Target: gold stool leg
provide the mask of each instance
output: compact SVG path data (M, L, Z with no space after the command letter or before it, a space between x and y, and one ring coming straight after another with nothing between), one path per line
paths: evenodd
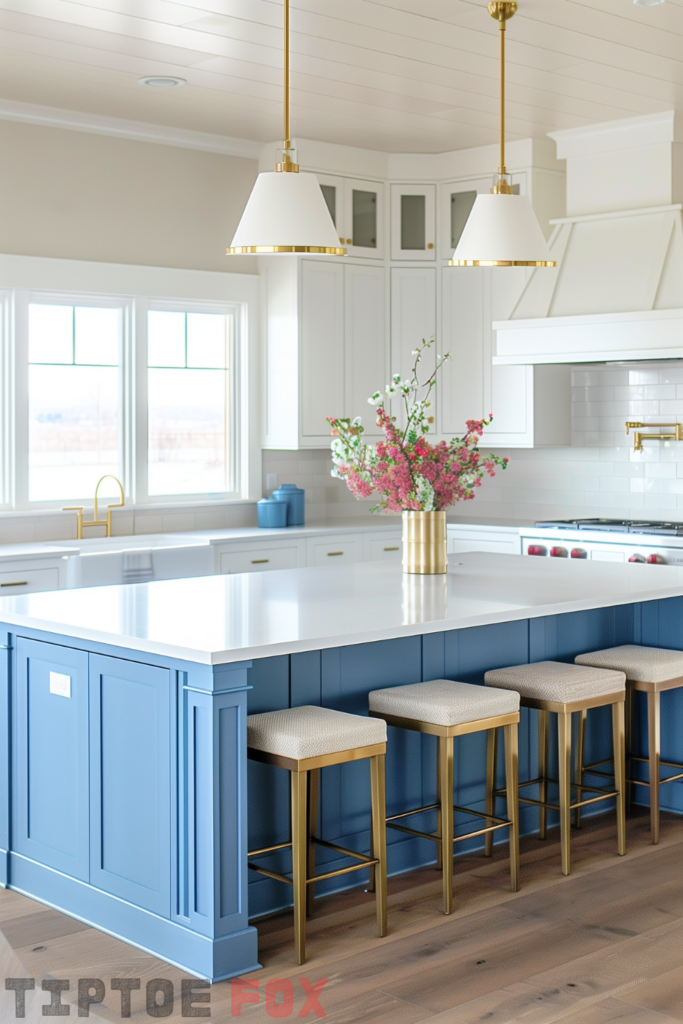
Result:
M307 878L315 877L316 869L316 847L312 840L317 835L319 792L319 769L315 769L308 772L308 839L307 862ZM311 916L314 910L315 884L312 883L306 886L306 898L307 916Z
M516 723L504 726L507 802L507 815L511 823L509 830L509 841L511 886L513 891L519 891L519 811L518 788L518 725ZM493 834L488 832L487 838Z
M495 808L494 790L496 783L497 743L497 729L488 729L487 734L487 758L486 781L486 814L493 816ZM493 832L488 832L485 837L485 856L491 857L493 849ZM492 825L492 821L487 817L486 824L488 828Z
M373 869L373 880L375 884L378 933L381 938L387 934L387 871L386 848L386 808L385 785L385 758L383 754L370 757L372 816L373 825L372 832L372 857L377 859L379 863Z
M628 813L631 809L633 792L635 787L628 779L633 770L633 764L629 761L634 752L635 738L635 717L637 696L637 692L634 685L630 685L627 679L625 710L626 723L625 721L626 740L625 753L627 782L626 783L626 809Z
M548 746L549 718L549 711L538 710L538 776L542 780L539 784L539 801L547 802L547 768ZM539 839L546 840L547 810L542 806L539 810L540 817L539 830Z
M443 908L446 915L452 913L453 873L453 832L454 824L453 793L453 779L454 745L452 738L438 737L438 750L441 796L441 839L440 843L442 850Z
M578 740L577 744L575 774L575 781L578 787L579 800L582 800L583 768L585 757L585 741L586 735L587 713L587 709L582 709L579 713ZM582 809L578 806L575 810L575 827L580 830L582 826L581 815Z
M626 823L625 819L626 811L625 752L625 707L623 701L612 704L613 749L615 785L618 795L616 799L618 854L622 856L626 853Z
M436 815L437 819L436 826L436 833L440 838L443 834L442 829L443 824L442 820L441 801L442 794L441 779L441 740L437 739L437 801L437 808ZM436 871L443 871L443 845L441 839L436 845L437 850L436 867Z
M571 778L571 713L558 712L558 749L559 783L560 825L561 837L562 874L568 875L570 871Z
M299 965L305 963L306 927L306 872L308 839L306 802L307 794L307 771L291 772L291 812L292 834L292 869L294 916L294 935L296 951Z
M650 815L652 839L653 844L659 844L659 791L661 748L660 693L647 692L648 716L649 758L649 777Z

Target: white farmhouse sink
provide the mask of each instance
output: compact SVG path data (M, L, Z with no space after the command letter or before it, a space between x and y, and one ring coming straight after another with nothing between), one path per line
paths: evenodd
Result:
M80 554L70 557L67 566L67 587L74 588L208 575L214 573L213 550L208 539L185 534L154 534L136 536L87 538L69 543L69 547L78 549Z

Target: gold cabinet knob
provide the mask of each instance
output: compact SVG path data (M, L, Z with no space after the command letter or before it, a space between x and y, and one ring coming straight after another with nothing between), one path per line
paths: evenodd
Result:
M434 248L434 244L429 242L427 246L428 250L432 250Z
M350 245L352 244L352 240L351 238L347 238L346 241L346 243Z

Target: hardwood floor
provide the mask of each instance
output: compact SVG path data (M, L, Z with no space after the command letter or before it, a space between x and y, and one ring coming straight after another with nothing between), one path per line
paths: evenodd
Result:
M295 964L290 915L285 914L259 922L262 970L245 977L259 984L259 1004L243 1003L240 1015L257 1024L282 1015L266 1002L266 983L278 979L293 983L293 1020L307 1004L300 977L310 986L328 979L317 998L330 1024L476 1024L549 1024L555 1020L573 1024L670 1024L683 1021L683 819L663 814L661 845L650 846L647 815L637 811L628 821L629 853L618 859L613 816L590 820L572 838L573 874L565 879L559 872L559 844L555 829L544 844L531 837L522 843L522 891L508 892L507 861L500 852L490 861L474 856L456 860L454 915L446 919L440 912L440 881L436 871L426 870L390 880L389 935L380 941L375 935L374 898L358 891L319 900L308 924L308 963L300 968ZM140 978L142 990L132 992L132 1020L151 1020L145 1005L145 986L155 977L173 981L176 999L169 1019L182 1019L179 970L16 893L0 890L0 949L4 977L35 977L37 990L26 994L26 1021L43 1021L42 1008L50 996L41 990L42 978L70 979L70 990L61 996L77 1017L78 978L101 978L105 985L105 1003L90 1006L91 1021L121 1021L121 994L110 987L111 977ZM211 988L211 1019L224 1023L233 1019L229 981ZM14 995L0 979L0 1022L14 1020ZM316 1020L314 997L307 1020Z

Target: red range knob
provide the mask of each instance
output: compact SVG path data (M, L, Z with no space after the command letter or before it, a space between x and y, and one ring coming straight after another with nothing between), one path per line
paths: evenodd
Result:
M647 564L664 564L664 558L661 556L656 554L652 554L647 557Z
M583 549L575 548L571 550L571 558L583 559L587 558L587 551Z
M546 553L546 549L544 546L535 544L529 544L527 551L528 555L533 555L544 556Z
M551 547L550 552L549 551L551 557L567 557L567 550L562 547Z
M645 563L646 560L645 557L639 554L634 554L629 558L629 562L634 563Z

